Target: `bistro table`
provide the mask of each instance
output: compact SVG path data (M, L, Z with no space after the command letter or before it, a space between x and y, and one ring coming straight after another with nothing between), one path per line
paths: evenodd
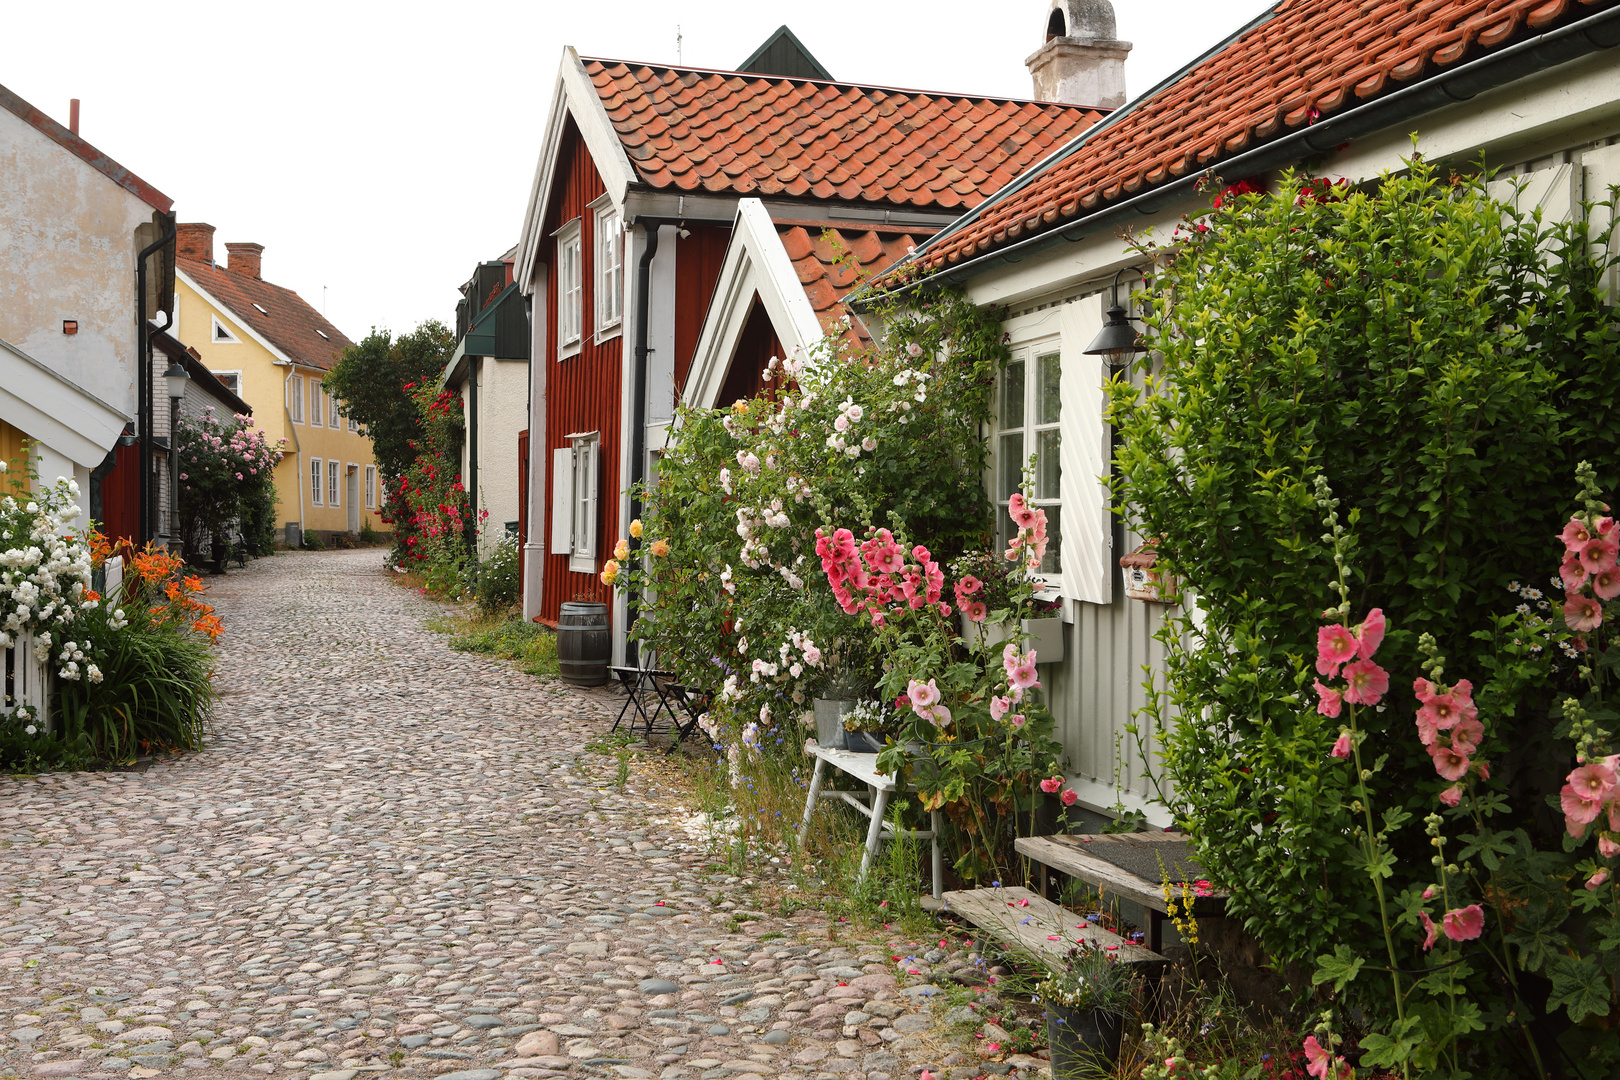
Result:
M939 810L930 811L930 830L897 829L884 819L891 795L897 791L913 791L914 787L897 785L894 776L878 773L876 766L877 754L817 747L813 751L817 763L810 783L798 844L801 849L816 806L821 799L831 797L843 800L870 819L860 871L861 879L867 874L882 842L902 837L909 839L928 839L931 843L932 895L937 900L942 897L943 871L939 840L942 828L942 816ZM828 765L866 785L868 791L822 790Z

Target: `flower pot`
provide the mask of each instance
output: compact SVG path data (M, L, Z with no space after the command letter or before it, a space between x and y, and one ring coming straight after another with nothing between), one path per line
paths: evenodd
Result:
M842 717L852 711L858 703L852 699L828 699L818 698L813 701L816 722L817 742L820 747L827 749L844 749L846 745L845 732L842 722Z
M1011 636L1004 623L997 623L987 620L976 623L972 621L964 614L958 613L962 637L975 649L984 648L995 649Z
M846 748L853 752L877 754L885 748L885 738L882 733L863 730L851 731L845 730Z
M1043 1002L1046 1010L1046 1025L1054 1080L1095 1075L1099 1067L1105 1070L1110 1069L1118 1059L1123 1029L1123 1014L1119 1012L1093 1009L1075 1009L1053 1002Z
M1022 619L1022 629L1027 638L1023 648L1036 652L1038 664L1058 663L1064 661L1065 653L1062 619L1057 617Z

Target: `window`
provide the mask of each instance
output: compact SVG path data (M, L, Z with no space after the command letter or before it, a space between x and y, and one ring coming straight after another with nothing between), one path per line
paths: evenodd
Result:
M316 327L315 332L324 339L329 340L329 336L323 331L317 328Z
M215 343L221 344L230 343L240 343L240 339L216 316L213 315L211 340Z
M996 457L996 499L998 506L998 537L1004 547L1017 532L1007 509L1010 497L1023 488L1023 471L1032 455L1034 460L1033 502L1046 513L1049 545L1039 571L1045 575L1057 575L1061 572L1060 487L1060 387L1061 363L1057 340L1015 349L1001 376Z
M219 382L233 393L241 396L241 371L215 371L214 376Z
M350 434L358 433L358 420L352 416L347 419L347 429Z
M596 312L596 330L599 335L609 330L618 328L622 321L623 282L622 271L622 233L619 210L609 206L598 210L595 221L595 243L594 292Z
M317 427L322 426L324 421L323 384L312 376L309 380L310 399L309 420L310 425Z
M292 422L302 424L304 420L304 381L301 375L293 374L289 380L288 385L288 404Z
M582 307L583 275L580 221L575 219L558 232L559 357L571 355L579 351L582 335Z
M268 315L269 313L267 309L255 301L252 306L260 312L260 313Z
M366 465L364 475L364 505L366 509L376 509L376 467L372 465Z
M340 430L342 426L342 418L340 414L340 401L328 392L329 414L328 423L331 428L335 430Z
M327 492L328 496L326 504L330 507L337 507L341 505L339 493L340 473L340 461L330 459L327 463Z
M311 481L311 500L313 505L318 506L323 505L323 467L321 459L311 459L310 467Z
M594 573L596 554L596 522L598 510L599 433L568 435L569 446L553 449L552 519L550 554L569 556L569 569L574 572Z

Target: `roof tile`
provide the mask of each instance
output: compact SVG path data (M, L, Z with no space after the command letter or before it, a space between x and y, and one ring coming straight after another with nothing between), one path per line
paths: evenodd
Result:
M176 264L208 294L226 307L233 317L267 339L296 363L321 370L330 370L346 348L355 344L292 290L221 268L215 264L181 257Z

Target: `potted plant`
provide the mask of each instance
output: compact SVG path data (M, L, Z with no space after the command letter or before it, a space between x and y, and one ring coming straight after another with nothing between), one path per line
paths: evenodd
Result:
M1084 943L1069 954L1064 968L1040 984L1037 990L1045 1009L1054 1080L1081 1075L1081 1069L1112 1066L1118 1058L1125 1015L1136 1000L1140 982L1129 966L1119 961L1110 949Z
M1009 626L1023 612L1018 628L1028 639L1024 648L1035 649L1040 664L1060 662L1064 659L1063 622L1057 613L1060 605L1056 601L1044 600L1032 596L1031 580L1025 577L1020 565L1009 561L1000 552L984 551L964 555L951 564L951 572L956 580L973 579L980 585L971 596L971 603L982 612L982 619L975 620L967 607L958 613L962 636L975 648L994 649L1013 636Z
M867 699L858 702L854 709L844 715L842 721L847 749L859 753L880 753L887 742L887 737L894 729L896 725L890 709L882 701Z
M824 696L815 698L813 705L816 723L817 742L820 747L827 749L843 749L847 746L843 718L854 710L868 690L862 686L861 682L850 670L843 670L831 680L824 692Z

